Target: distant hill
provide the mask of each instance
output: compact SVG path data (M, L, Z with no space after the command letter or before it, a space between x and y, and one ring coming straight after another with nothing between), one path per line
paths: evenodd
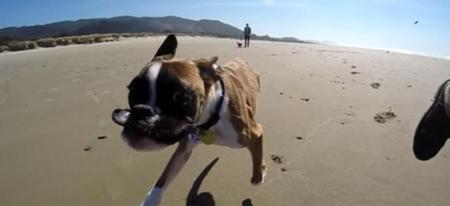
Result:
M239 38L243 38L243 31L231 25L215 20L192 20L174 16L158 17L147 17L119 16L118 17L104 18L82 19L74 21L61 21L42 25L15 27L8 27L0 29L0 45L8 45L15 42L30 40L36 40L49 37L56 37L75 36L95 34L130 33L171 33L199 35L205 35L218 37ZM305 41L292 37L273 38L267 35L260 36L252 33L252 39L271 41L306 43L318 43L313 41Z
M120 33L137 33L141 32L164 33L179 33L198 34L237 38L241 36L243 31L228 24L215 20L199 20L197 21L173 16L159 17L144 17L121 16L117 17L107 18L83 19L72 21L63 21L41 25L17 27L9 27L0 29L0 36L3 36L26 39L35 39L49 37L69 36L91 34Z

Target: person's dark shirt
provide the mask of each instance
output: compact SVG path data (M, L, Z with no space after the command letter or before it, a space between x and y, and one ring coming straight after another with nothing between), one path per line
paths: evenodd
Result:
M244 35L249 36L250 36L251 32L251 28L248 26L247 25L244 29Z

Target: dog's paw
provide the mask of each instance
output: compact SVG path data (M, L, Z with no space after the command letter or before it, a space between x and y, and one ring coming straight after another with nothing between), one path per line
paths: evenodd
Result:
M252 185L256 186L260 185L264 183L264 176L253 176L251 179L251 181Z
M162 191L161 188L155 187L156 188L152 188L148 193L146 198L142 204L139 206L156 206L160 205L162 195Z
M256 186L261 185L264 183L265 178L267 174L267 168L265 164L263 164L262 167L262 171L261 175L257 175L252 177L251 180L252 185Z

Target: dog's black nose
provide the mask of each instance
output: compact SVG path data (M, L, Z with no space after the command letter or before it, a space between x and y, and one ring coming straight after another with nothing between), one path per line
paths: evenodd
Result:
M156 112L154 108L148 105L141 104L137 104L139 105L136 105L131 108L131 112L133 115L140 116L152 116L156 115Z

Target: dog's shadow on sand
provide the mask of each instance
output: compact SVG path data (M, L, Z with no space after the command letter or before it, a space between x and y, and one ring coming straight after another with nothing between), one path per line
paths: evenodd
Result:
M186 206L216 206L214 198L212 194L208 192L203 192L199 194L198 193L200 187L203 181L209 172L219 159L218 157L217 157L207 165L207 167L202 171L194 182L190 190L186 199ZM247 198L242 202L242 206L253 206L251 199Z

